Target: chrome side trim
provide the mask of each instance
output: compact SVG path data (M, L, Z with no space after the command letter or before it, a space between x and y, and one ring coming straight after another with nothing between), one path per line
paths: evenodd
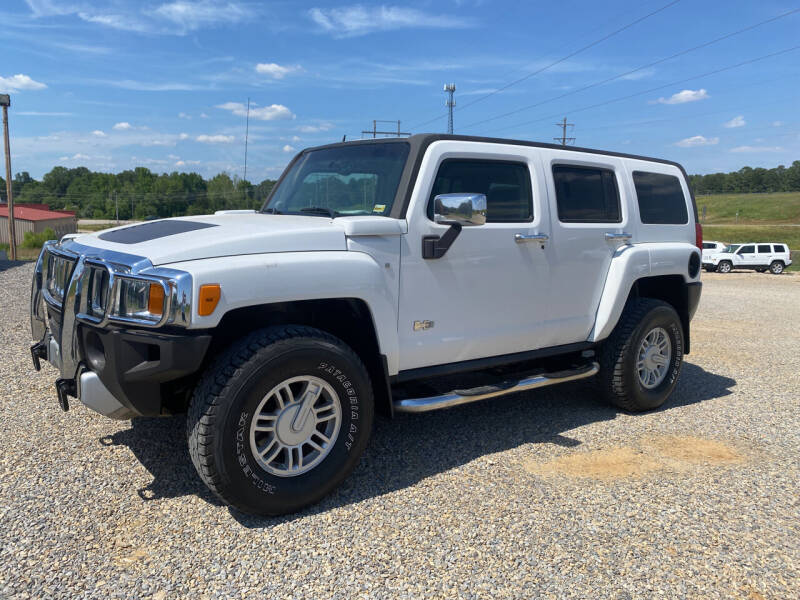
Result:
M394 410L400 413L415 413L426 412L474 402L490 398L552 385L591 377L599 371L599 363L593 362L582 368L554 373L547 373L528 377L521 380L511 387L491 390L485 393L467 394L462 391L455 391L439 396L397 400L393 402Z
M89 408L109 418L124 420L137 416L135 412L120 403L102 382L96 373L87 370L80 374L78 392L80 401Z

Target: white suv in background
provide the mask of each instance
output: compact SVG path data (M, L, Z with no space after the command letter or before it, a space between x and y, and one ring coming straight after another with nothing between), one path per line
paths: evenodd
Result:
M702 241L702 266L708 270L712 265L710 260L712 255L723 252L727 246L726 244L716 241Z
M748 243L733 247L729 247L723 252L712 255L709 260L715 270L722 273L727 273L734 269L751 269L762 273L768 269L774 274L781 274L786 267L792 263L788 246L781 243Z

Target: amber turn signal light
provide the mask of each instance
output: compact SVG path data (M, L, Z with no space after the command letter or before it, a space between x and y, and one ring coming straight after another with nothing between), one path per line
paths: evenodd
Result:
M213 313L220 299L221 293L221 289L219 284L202 284L199 289L199 293L198 314L201 316L208 316Z
M149 289L148 308L148 312L153 315L159 316L163 315L165 295L163 285L156 283L151 283Z

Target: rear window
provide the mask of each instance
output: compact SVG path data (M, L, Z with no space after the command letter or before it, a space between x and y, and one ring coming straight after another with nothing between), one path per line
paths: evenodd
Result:
M772 252L771 247L769 244L764 244L762 245L758 245L758 253L770 253Z
M716 244L703 242L703 246L702 244L703 249L714 249L716 248Z
M775 244L774 246L774 250L776 253L781 252L786 252L786 249L784 245L779 244Z
M680 182L677 177L669 175L639 171L634 171L633 176L638 202L641 222L647 224L688 224L688 215L686 202Z
M590 222L599 223L610 222L617 223L621 221L620 199L614 172L608 169L561 165L554 165L553 170L559 221L564 222Z

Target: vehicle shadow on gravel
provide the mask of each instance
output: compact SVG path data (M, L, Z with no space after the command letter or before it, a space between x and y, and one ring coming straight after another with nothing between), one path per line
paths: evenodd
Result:
M278 518L251 517L231 510L231 514L241 525L251 528L268 527L402 489L430 476L455 468L484 455L500 452L529 443L552 443L568 447L579 446L580 442L561 434L586 424L614 419L619 411L603 402L590 382L577 382L530 392L520 393L428 414L400 415L393 420L380 417L376 420L372 440L355 472L335 492L318 504L296 514ZM102 439L102 444L127 445L153 477L152 483L138 492L142 499L149 500L195 494L216 505L221 504L204 486L195 472L186 447L184 418L178 417L167 419L135 419L131 428ZM728 377L717 375L690 363L685 362L678 386L667 404L656 412L663 412L731 394L736 381Z

